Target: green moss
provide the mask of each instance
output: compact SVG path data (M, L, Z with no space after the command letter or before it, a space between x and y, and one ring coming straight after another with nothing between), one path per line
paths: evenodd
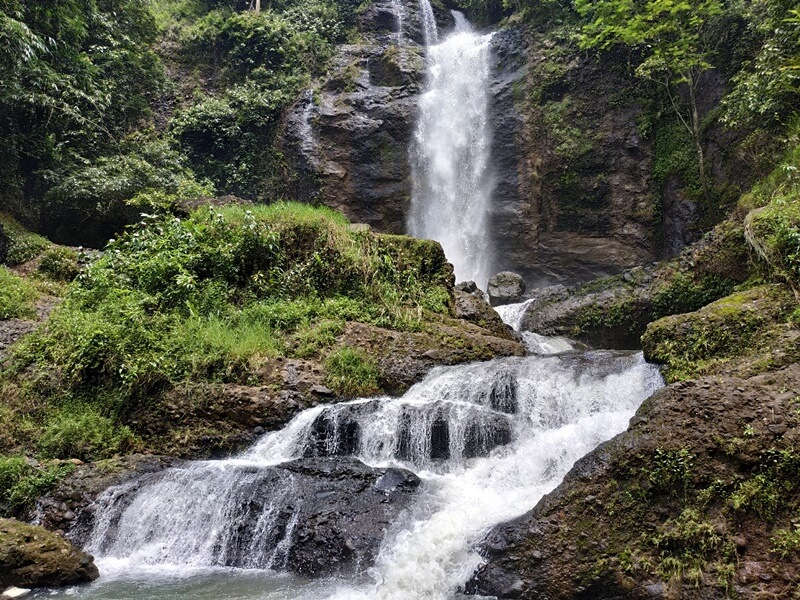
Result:
M39 293L32 283L16 275L4 266L0 266L0 320L15 318L33 318L36 314L35 302L39 297Z
M752 353L760 334L768 337L766 332L774 321L785 319L788 315L788 307L793 304L784 291L773 286L763 286L725 297L695 312L667 317L649 324L642 338L642 345L647 359L665 365L665 375L668 381L686 379L708 370L710 366Z
M699 277L693 277L685 273L679 272L669 281L667 286L658 291L653 298L653 315L656 319L664 316L695 311L715 300L730 294L736 282L725 278L713 275L703 275Z
M548 102L542 106L542 114L548 131L548 135L552 137L555 147L555 151L561 158L573 161L581 158L593 151L594 147L592 136L588 134L589 128L581 126L579 109L575 105L574 101L569 95L560 100Z

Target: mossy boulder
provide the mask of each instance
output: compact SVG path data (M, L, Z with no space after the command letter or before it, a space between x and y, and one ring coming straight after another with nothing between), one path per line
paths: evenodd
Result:
M100 575L91 556L75 548L71 543L59 536L40 527L26 524L12 519L0 519L0 589L10 586L30 588L72 585L92 581Z
M745 370L751 375L775 366L769 357L778 358L778 351L783 350L782 363L787 364L799 358L795 329L788 319L796 304L794 297L787 287L779 284L768 284L727 296L708 305L695 312L670 316L649 324L642 338L642 345L647 359L664 365L666 378L671 382L703 374L719 372L726 363L733 361L734 365L727 365L726 371Z

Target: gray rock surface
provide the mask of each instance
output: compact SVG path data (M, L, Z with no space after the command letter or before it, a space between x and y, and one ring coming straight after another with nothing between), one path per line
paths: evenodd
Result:
M521 301L526 289L526 285L524 279L518 274L508 271L504 271L496 274L489 279L487 291L491 306L499 306L519 302Z

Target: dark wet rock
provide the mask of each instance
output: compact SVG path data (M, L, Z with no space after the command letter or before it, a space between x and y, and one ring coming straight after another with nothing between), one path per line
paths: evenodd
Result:
M170 457L134 454L124 457L77 465L74 471L45 496L38 500L35 512L36 521L49 530L65 535L79 545L85 542L93 523L91 505L101 493L110 487L160 471L180 463L178 459Z
M0 590L13 586L28 588L48 587L72 585L91 581L98 578L99 574L92 557L74 547L71 543L59 536L38 526L30 525L11 519L0 519Z
M366 403L338 405L325 410L316 418L311 427L304 451L304 456L308 457L345 456L353 456L357 454L361 446L361 430L358 420L365 415L373 413L378 407L377 401L371 401Z
M431 418L426 409L417 409L406 406L400 418L397 446L394 451L396 459L412 462L422 462L487 456L491 451L512 441L512 425L509 417L478 406L469 414L458 417L458 421L443 407ZM453 456L452 448L456 448L460 455ZM420 457L420 450L427 454Z
M347 573L366 568L373 564L386 531L413 499L420 484L419 478L409 471L401 469L373 469L352 458L331 459L303 459L282 465L274 469L294 476L297 495L292 501L295 509L299 514L283 569L302 575L318 577Z
M800 389L800 365L794 364L786 368L746 379L722 375L672 384L646 400L626 431L577 462L561 484L525 516L493 528L480 547L486 561L467 586L470 592L497 597L607 600L669 598L700 600L727 598L731 589L738 598L783 597L800 575L800 563L772 552L776 534L793 529L800 492L794 474L774 468L777 460L793 466L800 437L800 418L793 408L794 393L784 391ZM768 520L752 507L736 509L731 499L738 490L754 490L764 473L776 484L777 501ZM692 551L699 568L691 580L662 576L671 560L686 560ZM777 436L769 427L776 415L781 415L786 428Z
M492 409L504 413L513 414L518 411L517 385L516 381L511 373L505 373L498 376L496 381L490 393L490 405Z
M497 306L520 302L525 292L526 287L524 279L519 275L512 272L505 271L496 274L489 279L487 291L491 306Z
M480 414L473 417L472 421L468 423L465 429L465 434L463 454L463 458L471 458L487 456L495 448L509 444L512 440L512 427L509 418L504 415Z

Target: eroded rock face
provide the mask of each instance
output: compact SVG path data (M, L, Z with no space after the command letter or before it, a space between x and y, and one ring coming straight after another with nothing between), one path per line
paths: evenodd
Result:
M381 0L369 5L359 19L363 43L340 46L326 77L315 91L303 94L287 117L282 144L291 175L289 187L290 194L299 200L318 200L344 213L351 221L368 224L381 232L404 233L411 186L408 153L424 71L423 34L417 1L403 2L403 31L398 33L393 3L388 0ZM449 12L436 9L436 15L443 27L452 22Z
M470 582L469 591L501 598L525 598L614 600L619 599L689 599L785 597L785 590L795 588L800 567L792 550L782 557L774 541L794 527L800 492L795 473L800 432L797 412L792 408L796 389L800 389L800 366L796 365L748 379L722 376L672 384L647 400L631 421L629 430L603 445L577 463L560 486L523 517L495 527L481 546L487 561ZM670 576L670 563L697 569L692 580ZM772 499L768 508L758 502L768 485Z
M97 578L99 574L91 556L75 548L68 541L41 527L30 525L11 519L0 519L0 590L10 586L30 588L72 585L91 581Z
M523 274L528 282L539 286L556 283L569 284L615 273L653 259L656 255L657 214L658 196L651 183L652 147L638 134L637 119L643 113L636 100L635 82L624 73L623 62L607 56L603 63L575 54L537 32L526 38L521 30L508 29L497 32L492 41L496 66L491 89L497 186L491 220L498 255L504 257L502 267Z

